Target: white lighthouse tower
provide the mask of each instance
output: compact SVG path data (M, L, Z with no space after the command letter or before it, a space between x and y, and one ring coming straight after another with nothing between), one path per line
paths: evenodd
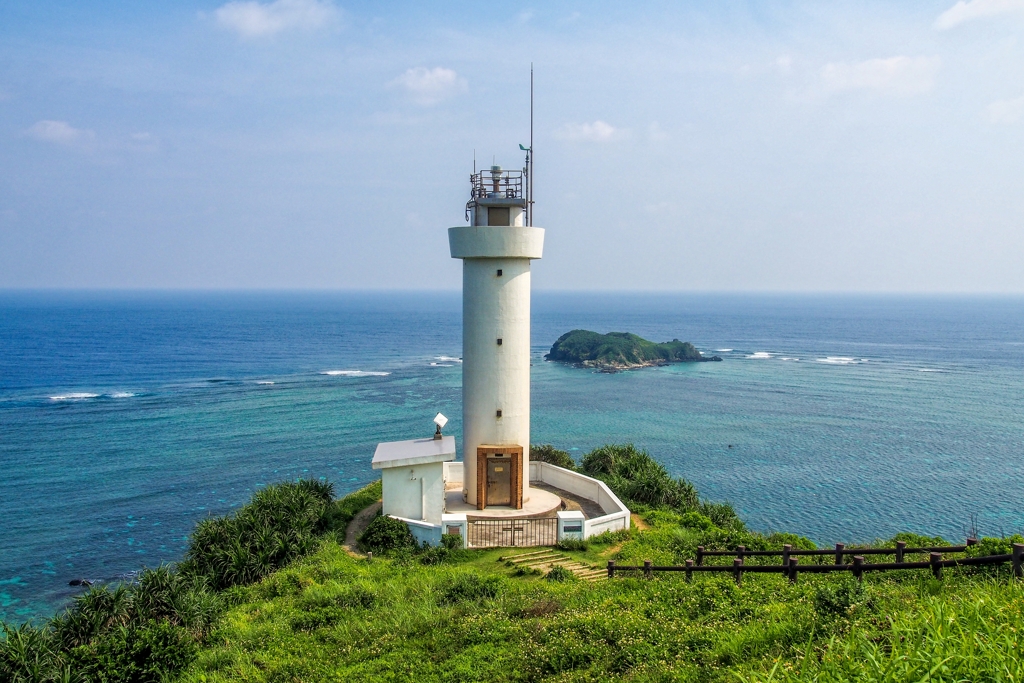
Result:
M494 167L471 176L472 192L467 208L470 225L448 229L451 257L463 260L463 500L479 510L496 506L520 509L529 501L531 260L542 258L544 230L531 225L524 173Z

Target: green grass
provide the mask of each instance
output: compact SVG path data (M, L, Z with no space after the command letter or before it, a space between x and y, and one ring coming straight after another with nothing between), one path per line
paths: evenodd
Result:
M1024 588L1004 573L948 572L940 584L926 571L869 575L860 585L847 575L803 575L795 586L777 575L746 575L738 588L729 575L698 575L688 584L680 574L617 578L610 581L549 580L544 574L519 572L502 558L518 550L469 551L441 565L424 565L412 554L367 559L351 557L333 541L325 541L318 552L242 591L207 647L182 679L189 682L382 680L453 681L1022 681L1017 631L1023 623ZM766 537L744 531L726 531L690 516L650 509L644 514L651 527L592 540L583 551L561 551L600 567L611 557L624 564L634 560L679 561L699 544L717 548L741 534L748 547L779 547L793 536Z
M0 681L206 682L381 681L808 681L1024 681L1019 632L1024 623L1024 583L1010 578L1008 567L946 570L940 583L928 571L869 573L861 584L847 574L801 575L797 585L776 574L746 574L738 587L730 574L697 574L689 584L682 574L628 575L590 583L562 572L527 571L507 559L522 550L421 549L402 544L371 559L352 555L341 544L348 521L380 497L380 482L335 502L326 483L297 482L269 487L231 517L202 523L192 538L186 560L177 566L146 570L135 584L93 588L45 626L4 627L0 643ZM677 564L694 557L696 549L750 549L813 548L811 541L792 534L764 535L749 531L729 506L700 501L689 482L672 478L646 454L629 446L605 446L583 457L580 468L605 478L633 507L644 527L604 535L558 549L574 559L602 568L610 558L621 564ZM1022 538L984 539L971 553L1003 553ZM891 546L902 539L912 546L945 545L944 539L903 535L879 542Z

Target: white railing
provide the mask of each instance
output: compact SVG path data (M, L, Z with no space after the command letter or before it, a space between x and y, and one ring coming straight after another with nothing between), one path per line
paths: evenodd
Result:
M598 480L548 463L531 461L529 465L530 482L541 482L596 502L605 514L597 518L584 520L584 539L604 532L630 528L630 511L615 495L606 484Z

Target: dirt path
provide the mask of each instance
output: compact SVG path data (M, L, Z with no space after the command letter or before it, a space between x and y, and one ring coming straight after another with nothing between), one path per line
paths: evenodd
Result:
M348 553L354 556L361 557L364 555L358 549L356 543L358 538L382 508L382 501L378 501L355 515L346 528L344 547Z

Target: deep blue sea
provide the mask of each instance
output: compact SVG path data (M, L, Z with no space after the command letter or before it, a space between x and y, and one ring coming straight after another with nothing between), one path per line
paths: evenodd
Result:
M263 484L300 477L327 477L344 494L375 478L369 464L376 442L427 436L437 410L452 418L446 431L460 438L461 306L459 294L219 294L207 293L74 294L0 293L0 620L17 621L49 615L75 593L69 579L114 580L142 567L179 559L195 521L231 511ZM984 534L1006 534L1024 529L1021 488L1024 459L1024 298L595 294L534 294L532 428L534 443L551 443L579 455L600 444L632 442L648 450L674 473L692 479L706 498L730 501L753 529L798 531L822 543L864 541L906 530L961 539L973 524ZM658 341L680 338L725 358L721 363L686 364L607 375L545 362L542 356L561 333L579 327L602 331L630 331Z

